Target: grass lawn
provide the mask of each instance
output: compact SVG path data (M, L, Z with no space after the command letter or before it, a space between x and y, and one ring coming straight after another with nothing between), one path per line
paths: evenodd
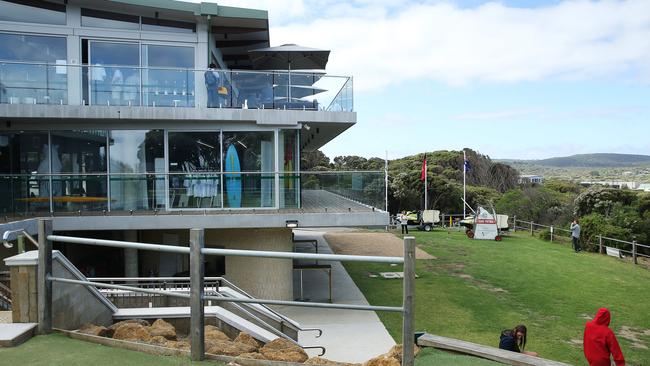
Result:
M580 365L586 364L582 351L582 335L587 316L593 315L599 307L606 306L612 311L612 327L616 333L628 363L632 365L650 365L650 271L606 256L588 253L575 254L569 246L549 243L520 232L506 238L501 242L469 240L461 233L438 230L431 232L413 232L417 245L438 258L433 260L418 260L416 287L416 330L493 346L498 345L500 331L522 323L528 325L528 350L539 352L542 357ZM368 277L369 272L395 271L400 269L389 265L362 263L346 263L345 266L370 303L376 305L400 306L402 297L401 281ZM378 313L394 339L401 343L401 316L394 313Z
M0 365L19 365L42 366L57 365L74 366L78 365L127 366L155 366L208 365L224 365L220 363L204 361L200 362L191 362L190 358L178 357L156 356L134 351L113 348L69 338L64 335L56 333L44 336L37 336L17 347L11 348L0 348Z

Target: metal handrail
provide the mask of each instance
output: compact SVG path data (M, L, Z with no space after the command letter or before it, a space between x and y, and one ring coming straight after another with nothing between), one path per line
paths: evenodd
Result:
M189 281L191 277L94 277L92 278L86 278L92 282L101 282L108 281L110 282L117 281L123 282L138 281L163 282L168 281L172 281L173 284L178 284L173 281ZM252 299L254 297L242 289L223 277L204 277L204 281L218 281L220 282L244 296ZM281 324L288 324L295 326L291 319L267 306L263 304L260 304L264 309L281 319ZM295 327L300 331L315 331L319 333L315 338L319 338L322 334L322 329L316 328L311 328Z
M332 254L295 253L287 252L260 251L229 249L204 248L200 251L205 255L232 256L286 259L326 260L333 261L366 262L397 264L404 263L404 257L372 256L344 255ZM48 235L47 239L54 242L62 242L74 244L78 244L147 250L151 250L163 252L186 254L190 254L190 247L185 247L157 244L150 244L122 241L64 236L56 235Z
M249 298L255 298L249 294L245 291L226 279L222 278L223 283L227 285L231 288L243 295ZM263 304L258 304L284 321L294 326L295 326L291 320L291 319L283 315L269 307ZM298 327L299 331L318 331L317 339L321 336L323 332L322 329L316 328L306 328Z
M270 70L266 71L262 70L225 69L208 69L194 68L172 67L157 67L115 64L81 64L41 62L29 61L0 60L0 64L32 65L37 66L65 67L88 68L124 68L146 70L167 70L172 71L195 72L215 71L225 73L258 74L288 75L295 76L317 76L315 75L337 78L350 78L350 76L330 74L323 72L312 72L297 70L286 71Z

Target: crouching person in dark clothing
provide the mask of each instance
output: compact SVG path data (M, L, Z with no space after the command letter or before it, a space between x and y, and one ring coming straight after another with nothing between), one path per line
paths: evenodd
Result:
M524 354L532 356L538 356L537 352L525 351L526 342L527 338L527 328L523 325L517 325L514 329L510 330L510 329L502 331L500 338L499 347L501 349Z

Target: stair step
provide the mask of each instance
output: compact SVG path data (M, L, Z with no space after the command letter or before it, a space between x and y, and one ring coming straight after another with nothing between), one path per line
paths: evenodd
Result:
M9 324L0 324L0 347L13 347L17 346L31 338L35 333L37 325L36 323L11 323Z

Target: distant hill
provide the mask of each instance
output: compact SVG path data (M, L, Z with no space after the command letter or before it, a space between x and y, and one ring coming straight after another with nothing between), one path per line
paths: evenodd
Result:
M526 160L504 159L503 162L510 163L515 165L526 164L549 167L569 168L572 167L591 168L614 167L627 167L643 165L650 165L650 155L619 154L611 153L597 153L593 154L580 154L564 157L559 157L537 160Z

